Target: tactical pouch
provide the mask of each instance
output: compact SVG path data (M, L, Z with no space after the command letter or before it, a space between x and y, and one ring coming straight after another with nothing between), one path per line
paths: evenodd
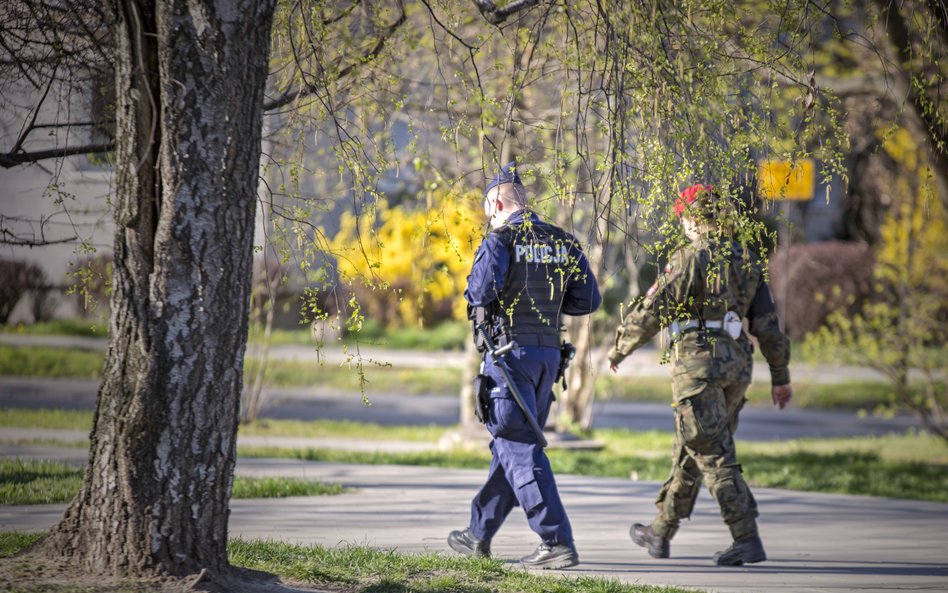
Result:
M468 306L468 311L467 315L472 324L472 331L475 345L477 350L482 353L487 351L487 345L480 330L484 327L497 347L510 343L511 339L499 319L494 313L496 306L496 300L491 306L485 307L474 307Z
M478 351L482 353L486 351L487 347L483 337L478 329L485 324L489 316L485 307L472 307L468 304L467 316L472 324L472 332L475 346ZM475 387L477 386L476 379L475 380Z
M493 387L493 381L489 376L482 374L477 374L473 380L474 404L475 416L480 423L485 424L488 422L490 401L489 395Z

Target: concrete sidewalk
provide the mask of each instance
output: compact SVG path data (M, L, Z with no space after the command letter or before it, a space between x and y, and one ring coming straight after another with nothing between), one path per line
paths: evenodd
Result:
M762 488L754 489L762 514L759 525L770 560L750 567L720 568L710 565L711 555L729 544L727 531L710 496L703 490L691 522L686 523L672 544L672 559L656 560L630 542L627 532L631 522L650 520L659 483L564 475L558 477L561 493L570 515L582 564L563 573L576 576L601 576L630 583L677 586L724 593L751 592L889 592L895 590L942 592L948 590L948 504L878 498L806 493ZM336 496L232 501L230 532L234 537L274 539L327 546L366 545L412 553L430 551L452 554L444 539L450 530L466 526L470 502L487 471L405 466L377 466L243 458L238 461L237 473L247 476L287 476L338 483L358 489L353 493ZM55 525L66 505L0 507L0 531L43 531ZM493 543L494 556L513 562L532 551L538 543L520 510L516 508Z

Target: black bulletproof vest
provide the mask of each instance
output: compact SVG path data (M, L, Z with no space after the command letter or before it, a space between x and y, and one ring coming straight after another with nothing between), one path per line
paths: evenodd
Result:
M577 272L577 252L573 238L559 228L544 222L525 217L524 221L502 226L494 231L507 247L510 258L510 262L497 313L510 337L521 346L538 346L559 347L561 340L561 310L564 291L571 276Z

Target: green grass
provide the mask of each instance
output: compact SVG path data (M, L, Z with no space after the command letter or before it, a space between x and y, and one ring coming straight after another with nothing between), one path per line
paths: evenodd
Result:
M470 337L470 327L467 322L455 321L446 321L429 328L410 327L406 328L387 329L373 320L366 320L361 331L346 334L341 341L348 344L358 343L378 345L396 349L451 350L463 349L466 342ZM27 335L54 335L96 337L107 337L108 324L101 320L72 318L29 324L19 323L0 327L0 332ZM272 329L270 337L270 345L315 345L316 343L308 326L301 326L297 329ZM254 342L259 341L258 334L252 332L250 338Z
M0 558L8 557L30 546L43 537L43 534L37 533L5 532L0 532Z
M833 439L809 439L768 443L738 442L738 456L744 469L744 476L752 486L819 492L865 495L948 502L948 443L929 435L910 434L898 436ZM598 430L590 435L604 442L605 449L597 451L547 450L552 466L556 473L662 481L668 477L673 435L660 432L633 432L625 430ZM396 464L475 469L485 469L490 459L488 451L463 449L397 453L372 452L320 449L288 449L241 447L238 454L250 457L287 457L313 461L372 464Z
M428 329L412 328L386 330L377 324L366 322L363 331L347 334L341 338L340 343L352 345L357 344L379 346L396 349L444 350L463 349L465 342L469 337L469 325L449 322ZM269 342L272 346L285 345L316 346L317 342L307 326L299 329L272 329ZM252 332L248 338L252 344L262 343L262 332Z
M0 505L54 504L68 502L77 494L82 484L84 470L64 463L41 460L0 459ZM350 491L339 485L284 478L248 478L239 476L235 479L232 498L276 498L292 496L309 496L342 494Z
M331 420L315 420L309 421L274 419L262 419L239 427L239 435L281 437L326 438L351 438L365 440L391 440L425 442L435 442L442 436L446 429L438 426L418 427L412 426L383 426L378 424ZM89 431L92 426L92 412L80 410L0 408L0 427L10 427L30 429L51 429Z
M87 431L91 430L93 412L84 410L40 409L0 408L0 426L5 427L32 429L78 430Z
M476 558L438 553L406 554L397 551L350 545L334 548L261 540L247 540L236 538L230 540L228 547L229 560L232 565L275 574L285 579L290 579L336 590L382 593L534 593L688 593L689 589L628 584L600 577L537 574L509 566L501 559ZM43 534L11 533L0 533L0 558L10 556L38 541ZM73 591L67 585L57 584L23 590L38 591ZM128 591L144 592L152 590L146 583L128 586Z
M369 399L382 398L389 393L413 394L456 393L460 390L461 370L453 368L427 369L400 369L368 363L341 366L288 360L269 360L265 381L269 387L308 387L313 385L356 393L364 393ZM43 377L70 377L94 379L100 378L105 355L103 351L35 346L12 346L0 344L0 375ZM244 367L249 376L255 370L258 360L250 358Z
M848 381L836 383L809 383L793 382L794 392L793 406L799 408L821 409L872 410L891 401L892 389L887 383L879 381ZM596 392L599 399L661 403L671 402L671 385L669 377L642 377L628 378L602 374L597 378ZM749 405L771 406L770 384L755 382L749 388L747 394Z
M237 476L234 482L232 498L244 499L249 498L278 498L302 496L319 496L345 494L353 491L335 483L327 483L277 477L263 478L249 478Z
M446 350L462 350L466 342L471 339L471 331L469 323L458 321L446 321L429 328L412 327L392 329L386 329L373 319L365 319L361 331L346 335L342 340L350 344L357 343L377 345L395 349Z
M46 504L68 502L78 493L83 481L83 470L61 462L8 459L0 459L0 504L11 505Z
M297 420L262 419L248 424L241 424L238 435L256 436L320 438L425 442L437 442L446 430L444 426L386 426L370 423L363 423L350 421L322 420L303 421ZM0 410L0 425L2 425L2 410Z
M403 554L396 551L356 546L328 548L269 541L249 541L235 539L230 541L229 552L231 564L274 573L297 580L346 590L379 593L442 593L448 591L458 593L505 593L528 592L561 593L668 593L689 591L685 589L626 584L605 578L542 575L508 567L503 560L466 557L437 553Z
M341 365L311 363L302 361L270 359L264 384L276 388L309 387L314 386L365 395L371 401L382 401L387 394L455 394L459 392L462 378L459 368L414 369L396 368L370 363ZM103 351L32 346L16 347L0 344L0 375L18 376L100 378L104 355ZM891 388L885 382L847 382L828 384L812 384L796 382L794 386L794 406L799 408L872 410L891 401ZM596 391L600 400L615 400L666 403L670 401L670 379L663 377L617 377L602 373L598 378ZM754 383L747 392L750 405L770 406L770 387L763 383ZM258 359L248 357L245 368L249 377L259 363Z
M342 366L270 359L265 380L267 386L281 388L318 386L364 394L371 400L384 397L388 393L413 394L453 394L459 391L462 378L460 369L451 368L431 369L397 369L368 362ZM20 347L0 345L0 375L100 378L104 355L102 351L32 346ZM794 382L794 406L799 408L873 410L892 402L892 389L885 381L851 381L828 384ZM432 350L461 349L469 337L468 324L461 322L444 322L432 328L407 328L387 330L369 319L358 334L346 336L342 342L378 345L394 349L419 349ZM597 379L596 391L600 399L665 403L670 400L670 380L666 377L618 377L603 372ZM90 320L71 319L29 325L3 326L3 332L45 335L76 335L105 337L105 327ZM278 329L273 331L270 342L275 345L290 344L315 346L308 327L290 330ZM752 384L748 392L749 405L770 405L770 390L765 381ZM824 352L817 358L810 357L810 362L836 361L831 352ZM248 356L245 369L249 377L260 361Z
M454 368L427 369L423 368L398 369L365 361L360 365L355 362L345 365L308 363L300 361L271 359L267 365L265 384L271 387L302 387L317 386L360 394L364 392L369 399L382 398L388 393L411 394L430 394L459 393L462 370ZM246 377L256 371L257 359L248 359L245 368Z
M767 443L738 441L738 455L751 485L801 490L907 498L948 502L948 443L930 434L911 434L835 439L808 439ZM673 435L664 431L637 432L615 429L593 431L589 436L605 443L604 450L587 452L550 449L549 454L555 472L608 477L636 477L642 480L665 480L669 469ZM238 450L242 456L290 458L319 461L372 464L398 464L481 469L490 461L487 449L472 450L464 449L395 453L316 449L242 447ZM382 426L345 421L327 421L264 420L239 427L240 434L246 435L352 439L401 440L436 443L445 431L443 427ZM33 428L63 428L89 430L92 413L54 410L21 410L0 408L0 425Z
M53 335L95 337L106 337L108 329L107 321L96 319L83 319L73 318L71 319L60 319L44 322L25 324L3 325L0 330L4 333L31 335Z
M12 346L0 344L0 375L48 377L66 377L95 379L100 377L104 359L104 351L98 350L33 346Z

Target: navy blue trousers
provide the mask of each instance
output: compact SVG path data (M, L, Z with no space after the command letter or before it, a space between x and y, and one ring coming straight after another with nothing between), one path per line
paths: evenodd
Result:
M501 372L487 356L482 370L494 383L487 427L493 439L491 443L492 461L486 483L473 499L469 529L474 536L483 540L491 540L515 505L524 508L530 528L547 544L570 544L574 541L571 527L559 495L549 461L535 434L511 394ZM546 423L552 402L552 388L560 357L559 348L537 347L520 347L505 355L504 359L523 399L542 428Z

